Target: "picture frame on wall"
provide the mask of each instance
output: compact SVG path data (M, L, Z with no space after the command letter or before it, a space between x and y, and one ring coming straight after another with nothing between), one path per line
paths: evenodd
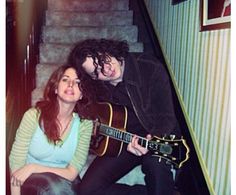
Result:
M231 0L200 0L200 22L201 26L200 27L200 31L204 31L221 29L230 28L231 26Z

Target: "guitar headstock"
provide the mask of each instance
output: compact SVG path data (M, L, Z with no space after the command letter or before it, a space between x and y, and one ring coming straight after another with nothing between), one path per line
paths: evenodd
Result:
M183 163L187 161L189 157L189 153L190 151L188 146L186 142L183 138L179 139L175 139L175 136L171 136L162 138L155 136L150 140L148 142L148 148L152 155L153 156L159 157L159 160L164 159L172 164L177 168L180 168L183 164Z

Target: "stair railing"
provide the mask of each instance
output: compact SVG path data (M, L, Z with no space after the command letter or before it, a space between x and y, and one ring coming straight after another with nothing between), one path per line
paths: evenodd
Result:
M41 33L41 28L44 22L45 16L45 11L47 8L47 0L8 0L6 3L6 158L7 162L8 162L8 156L14 139L17 127L18 127L23 114L31 105L31 93L35 86L36 65L39 61L39 48ZM7 169L6 174L7 182L6 186L9 192L9 184L8 180L9 178L8 163L7 163Z

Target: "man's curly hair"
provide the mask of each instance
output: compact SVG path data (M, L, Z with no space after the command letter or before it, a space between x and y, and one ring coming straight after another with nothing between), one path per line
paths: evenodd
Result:
M126 41L121 41L105 39L88 39L77 43L72 50L68 58L68 63L75 66L77 70L82 71L84 71L82 64L86 61L86 57L90 57L93 59L93 63L95 67L95 72L94 72L96 76L98 75L97 70L97 66L101 66L103 72L103 68L105 63L109 63L110 59L110 57L114 57L122 64L123 59L127 56L129 49L128 45Z

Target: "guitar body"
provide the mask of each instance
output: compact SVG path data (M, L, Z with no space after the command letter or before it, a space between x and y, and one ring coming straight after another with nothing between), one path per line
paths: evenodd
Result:
M88 112L89 118L94 120L94 132L91 139L90 147L90 151L95 154L99 156L111 156L115 157L120 154L124 143L131 143L134 134L126 131L127 119L128 115L126 107L119 105L115 105L105 102L102 103L96 103L92 105L88 108ZM162 138L155 136L153 136L151 140L138 136L139 139L138 142L141 146L148 149L152 156L159 158L159 160L164 159L169 162L173 164L176 168L180 168L189 158L189 154L190 150L186 142L183 138L179 139L175 139L175 135L170 135Z
M127 117L127 111L125 107L104 102L105 103L98 103L94 104L89 108L90 114L94 119L98 119L100 123L106 124L106 125L110 127L114 127L119 129L122 131L126 131ZM121 151L123 146L123 142L113 139L110 137L99 134L99 128L98 128L95 133L96 134L92 136L92 140L90 146L90 151L95 154L99 156L105 156L103 155L112 156L117 156L119 155Z

